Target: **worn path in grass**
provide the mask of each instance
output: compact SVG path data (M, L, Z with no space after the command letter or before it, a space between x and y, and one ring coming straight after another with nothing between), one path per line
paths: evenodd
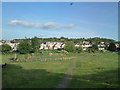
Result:
M65 88L69 85L70 81L70 79L72 72L76 65L76 61L75 59L72 63L72 66L70 67L65 75L65 76L56 87L57 88Z

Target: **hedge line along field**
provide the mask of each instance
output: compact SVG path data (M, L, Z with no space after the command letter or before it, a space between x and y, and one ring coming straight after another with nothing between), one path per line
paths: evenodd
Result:
M117 72L118 66L118 54L116 53L108 53L100 54L102 53L97 53L94 55L93 55L89 53L75 54L76 53L62 54L62 56L60 52L59 54L54 53L54 55L47 55L49 54L43 55L40 54L34 55L33 59L31 56L31 60L28 59L28 61L11 61L11 57L12 59L14 56L14 54L10 54L2 55L3 59L3 63L6 62L9 64L1 71L3 72L2 75L3 81L2 79L3 88L55 88L65 76L66 73L71 66L73 61L76 60L76 65L72 72L70 79L69 85L65 87L70 88L107 88L118 87L118 70ZM67 59L58 60L55 58L60 58L61 57L75 57L77 58ZM27 58L29 56L27 55L18 55L19 60L20 59L24 59ZM43 59L47 58L45 59L47 60L42 62L41 59L45 60Z

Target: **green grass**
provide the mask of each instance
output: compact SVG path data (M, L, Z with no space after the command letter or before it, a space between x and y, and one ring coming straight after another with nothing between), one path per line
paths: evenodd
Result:
M26 57L27 59L27 53L26 55L22 55L18 54L18 58L24 60L22 61L15 62L11 60L10 59L14 57L14 54L10 54L2 55L2 57L3 63L7 62L9 64L4 68L3 69L3 77L2 75L3 81L3 88L52 88L56 87L64 76L65 76L65 74L71 66L72 65L72 61L75 60L77 61L76 66L73 71L72 74L70 84L68 87L71 88L99 88L108 87L106 88L113 87L118 87L118 82L117 84L118 79L117 74L118 76L118 70L117 72L118 64L118 54L108 52L110 53L103 53L105 54L97 53L94 57L92 54L88 53L83 53L79 54L71 53L67 54L59 53L53 53L52 57L48 54L45 55L39 54L33 56L36 56L30 59L32 60L24 61ZM77 57L76 59L70 60L54 60L55 58L59 58L64 56L65 57ZM44 60L44 59L48 60L46 62L42 62L39 60Z
M7 62L8 64L6 68L3 68L3 88L7 87L8 88L26 88L24 87L31 88L43 88L43 87L47 88L51 88L55 87L64 76L66 72L71 65L71 61L57 61L51 60L51 62L46 62L34 61L33 59L32 63L31 61L24 62L26 61L20 62L14 62L11 60L10 59L14 57L14 54L5 54L7 55L3 55L3 63ZM38 59L51 58L49 57L53 58L56 58L57 56L42 55L38 54L40 55L35 55L35 57L34 59ZM26 55L19 55L18 53L18 58L23 59L24 59L27 57L27 53Z
M56 84L63 78L65 73L70 66L71 62L66 61L64 62L30 62L14 63L10 64L5 68L3 70L3 87L14 88L26 88L24 87L33 88L37 88L42 87L40 88L44 87L49 88L55 87Z
M118 56L119 55L115 54L110 53L112 54L99 55L93 56L81 57L77 62L76 68L74 70L72 74L71 83L69 86L69 88L106 88L110 87L110 88L114 87L118 87Z

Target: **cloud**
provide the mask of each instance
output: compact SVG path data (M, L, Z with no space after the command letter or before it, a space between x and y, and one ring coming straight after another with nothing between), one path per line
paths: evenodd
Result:
M71 24L63 26L63 28L72 28L76 26L74 24Z
M42 25L42 27L46 29L51 29L49 28L53 29L51 28L57 28L58 27L57 23L53 22L48 22Z
M75 27L75 25L74 24L70 24L62 26L61 26L58 24L54 22L40 23L35 23L29 22L18 20L11 20L9 23L9 25L16 26L29 27L36 28L49 29L61 29L70 28L68 29Z
M40 34L36 36L40 37L44 37L49 35L46 34Z
M38 28L42 26L41 24L36 23L32 23L23 21L17 20L12 20L8 23L13 26L18 26L29 27L33 27Z

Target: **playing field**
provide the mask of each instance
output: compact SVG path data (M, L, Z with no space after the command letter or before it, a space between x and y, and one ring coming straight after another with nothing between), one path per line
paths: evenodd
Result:
M71 53L73 54L60 54L44 55L38 54L33 56L25 55L18 55L19 59L18 61L13 61L10 59L14 57L14 54L7 54L2 56L3 63L7 62L8 63L6 67L2 69L2 80L3 88L54 88L58 86L60 84L64 84L64 81L67 80L66 84L65 85L66 88L110 88L118 87L118 54L116 53L107 53L103 54L99 53L95 54L95 55L87 53L81 54L75 54ZM66 74L68 71L69 76L66 76ZM74 66L73 64L74 62Z

